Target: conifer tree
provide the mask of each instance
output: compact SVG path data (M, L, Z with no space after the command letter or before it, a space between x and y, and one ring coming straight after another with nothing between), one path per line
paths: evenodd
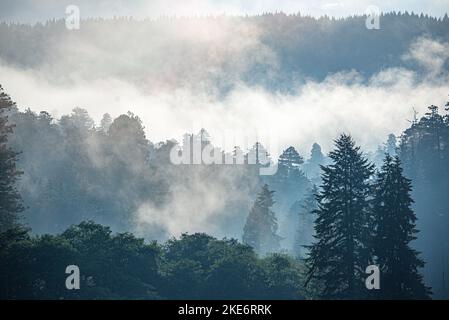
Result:
M278 169L277 173L280 180L287 180L290 178L298 177L300 174L300 167L304 162L303 158L300 156L294 147L290 147L283 151L278 160Z
M15 226L19 218L19 214L23 211L22 200L20 195L17 190L15 185L21 173L16 167L17 155L8 145L8 136L13 132L13 125L9 124L7 115L16 105L4 91L0 85L0 233Z
M416 202L413 207L418 219L417 224L421 235L414 245L423 253L426 263L427 278L436 298L449 298L447 276L449 269L446 261L449 256L449 248L441 243L449 243L448 231L449 216L445 213L449 212L449 202L447 198L449 187L449 125L448 118L434 106L430 106L422 118L415 117L411 126L402 133L398 154L400 157L405 176L413 181L412 197ZM435 248L442 248L438 251Z
M246 223L244 227L243 240L244 243L253 247L255 251L261 254L272 252L275 252L279 247L279 242L281 238L277 234L278 224L274 213L271 209L274 203L273 196L274 191L270 191L266 183L259 194L248 216Z
M376 263L380 267L381 281L380 290L376 292L379 299L423 299L429 297L430 291L423 283L423 279L418 270L424 266L424 262L418 257L418 252L410 247L410 242L416 239L417 230L415 226L416 218L415 214L411 208L413 201L410 195L412 189L410 180L403 176L403 170L398 156L393 158L387 154L375 185L374 211L375 223L374 251L376 258Z
M323 168L321 192L317 195L318 209L314 212L317 216L315 223L316 241L310 248L310 253L306 261L309 268L306 284L314 277L324 289L319 293L321 297L327 299L348 299L363 298L365 293L365 269L370 264L370 224L371 220L370 199L370 188L369 180L373 173L373 167L363 155L350 136L342 134L336 141L336 149L329 154L333 163Z
M316 143L314 143L312 147L310 157L304 166L304 171L309 179L313 181L318 183L321 170L321 165L324 165L326 160L324 154L323 156L322 150L320 145Z

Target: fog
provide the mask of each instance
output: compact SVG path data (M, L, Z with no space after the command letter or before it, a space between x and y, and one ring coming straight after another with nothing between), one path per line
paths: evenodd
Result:
M161 86L156 90L147 90L145 84L139 85L125 79L109 76L86 80L77 77L69 83L58 84L47 74L39 70L25 70L0 63L0 81L6 90L17 102L21 109L30 108L36 111L47 110L56 117L69 113L75 107L86 108L97 122L105 112L115 116L131 111L139 116L144 122L148 138L154 142L175 138L179 141L185 132L197 132L201 127L208 130L215 144L226 148L233 147L235 140L244 137L251 140L259 139L264 143L271 146L270 151L274 157L291 144L306 155L312 144L318 141L327 152L334 138L342 132L350 133L365 148L371 151L384 141L389 133L400 134L413 118L413 107L422 115L429 104L442 105L449 91L448 78L444 65L449 55L448 44L420 37L403 56L404 60L413 60L424 68L424 77L402 67L383 70L366 80L356 70L329 75L323 82L309 81L297 86L293 94L273 92L257 86L251 87L236 79L233 89L225 95L202 91L193 85L174 87ZM206 83L211 79L205 68L199 65L192 68L192 72L202 72L194 78L200 77ZM247 53L239 49L233 58L243 59Z
M63 21L35 30L42 41L21 43L21 38L11 47L16 56L3 55L0 61L0 83L16 102L20 110L49 111L56 119L68 114L76 107L85 108L98 125L104 113L108 113L114 118L131 111L143 121L147 139L154 143L174 139L181 142L183 134L197 132L204 127L209 133L213 144L231 153L236 144L245 150L258 140L266 147L274 160L289 146L294 146L306 159L309 155L312 144L318 142L326 153L331 150L334 139L343 132L351 134L364 151L374 151L385 142L390 133L400 135L413 118L415 109L419 116L425 114L428 104L443 105L449 92L447 64L449 55L448 42L425 36L414 38L398 58L400 63L368 74L365 70L346 69L328 74L323 80L312 78L309 73L293 72L294 79L289 78L281 53L275 45L266 39L268 28L252 19L193 19L161 20L156 23L142 24L131 21L81 22L81 30L71 32L65 29ZM140 190L132 175L126 185L116 185L114 190L129 202L133 210L134 228L145 236L162 239L185 232L203 231L218 236L240 237L245 218L257 191L257 179L249 176L247 189L240 184L246 172L223 170L208 178L201 172L190 172L187 179L179 172L171 172L168 177L168 197L162 205L145 198L133 200L128 190ZM94 138L86 141L89 158L94 168L107 169L109 163L99 141ZM22 185L33 196L40 187L32 182L40 180L26 170ZM123 158L129 153L118 148L117 157L138 175L143 163ZM33 222L36 231L54 231L48 222ZM299 47L310 45L311 39L295 39ZM288 90L279 90L278 82L288 82ZM103 195L100 184L93 188ZM316 47L327 48L325 40ZM295 201L300 195L295 193L290 200ZM31 164L39 160L30 158ZM334 58L327 52L329 61ZM286 217L279 217L282 224ZM363 58L369 62L370 56Z
M125 19L101 20L81 20L81 30L68 31L62 20L34 26L0 24L0 83L21 110L48 111L51 115L28 112L11 114L17 126L10 140L13 147L21 152L17 166L25 172L17 185L26 205L25 220L36 234L60 232L69 225L89 219L109 226L115 231L131 231L148 240L163 240L186 233L204 232L217 237L242 238L243 227L262 183L268 183L275 192L275 210L283 250L292 251L301 202L311 191L312 184L320 182L319 165L329 163L323 155L316 164L315 176L307 176L301 171L285 180L281 177L260 177L257 166L171 166L168 155L174 139L181 144L185 133L197 133L204 127L210 135L212 144L230 153L237 144L246 152L257 141L262 143L275 161L283 150L292 145L306 161L313 143L319 143L326 154L333 148L334 140L342 133L351 134L364 152L378 152L370 155L370 160L383 155L381 148L390 133L399 137L415 118L425 114L429 105L445 105L449 91L449 19L394 14L383 16L380 30L366 30L363 17L334 20L274 14L261 17L164 18L156 21ZM423 206L430 193L444 192L445 187L435 187L422 184L417 197L419 227L424 231L419 239L426 250L429 274L439 276L439 256L430 250L440 235L430 231L436 224L427 208L437 211L440 207ZM251 4L242 9L239 1L228 2L192 1L202 14L215 10L251 12ZM331 4L323 1L315 5L328 10L342 10L351 3L353 11L363 9L349 0ZM163 3L156 1L147 5L139 1L129 12L142 5L142 15L149 11L164 13ZM192 13L187 5L177 1L172 14L188 15ZM112 115L107 128L99 125L105 113ZM62 5L48 0L50 16ZM285 1L293 11L304 2ZM4 15L17 18L12 5ZM265 7L271 11L272 1L265 1ZM94 4L86 12L98 13ZM422 163L432 167L432 163L424 157ZM94 119L97 130L91 130L93 125L89 115ZM306 162L301 168L305 173L310 162ZM124 3L116 2L118 13ZM434 203L445 205L444 198ZM419 154L429 154L424 148Z

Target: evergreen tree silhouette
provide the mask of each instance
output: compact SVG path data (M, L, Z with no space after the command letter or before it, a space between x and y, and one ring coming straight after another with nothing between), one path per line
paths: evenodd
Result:
M373 173L373 167L363 155L350 136L343 134L335 141L336 149L329 154L332 161L330 165L323 167L321 192L317 195L318 209L314 211L317 216L315 223L316 241L310 248L310 253L306 261L309 267L306 286L313 277L319 282L323 288L319 294L322 299L350 299L361 298L365 296L366 289L364 281L366 276L364 272L367 266L371 264L371 254L369 246L371 233L370 229L372 221L370 203L370 195L371 189L369 180Z
M387 154L375 185L374 211L375 221L374 253L381 272L381 283L380 290L376 292L379 299L424 299L429 297L430 289L425 286L422 278L417 269L424 267L424 263L418 256L418 252L410 247L410 242L416 239L417 230L415 226L416 217L411 207L413 203L410 193L412 189L410 180L404 177L399 157L392 157Z
M279 156L278 163L278 169L277 173L281 181L286 180L293 177L298 177L300 174L300 167L304 162L303 158L300 156L294 147L290 147L283 151L283 153Z
M248 216L246 223L244 227L243 240L244 243L253 247L255 251L261 254L272 252L274 252L279 249L279 242L282 238L277 233L278 226L276 217L274 213L271 209L274 203L273 196L274 191L270 191L266 183L259 194Z

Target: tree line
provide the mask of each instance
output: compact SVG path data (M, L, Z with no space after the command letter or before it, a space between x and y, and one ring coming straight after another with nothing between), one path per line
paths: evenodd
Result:
M369 298L392 299L424 299L430 297L431 291L424 284L420 269L425 265L416 250L411 247L411 241L416 239L416 216L412 209L411 181L404 176L401 162L398 156L393 158L387 154L380 170L375 175L374 166L364 156L350 136L343 135L335 141L335 149L329 154L333 164L322 167L322 184L319 191L315 194L316 208L307 213L315 216L315 231L314 240L308 248L310 252L305 256L308 267L307 284L313 279L315 284L319 289L319 297L327 299L354 299ZM259 195L248 217L244 230L243 241L260 253L274 252L280 248L275 213L270 209L273 205L273 192L265 185ZM381 287L379 291L371 292L365 287L366 268L371 265L378 265L381 275Z
M447 233L449 210L447 196L449 176L449 114L441 114L437 106L431 105L422 117L418 118L416 113L411 125L398 139L393 135L389 135L387 142L373 154L362 153L350 136L342 135L336 142L335 149L330 153L325 165L321 164L321 175L302 197L292 205L291 210L297 219L293 253L306 260L310 268L309 280L318 279L324 289L319 295L324 298L339 298L370 297L392 299L425 298L431 296L431 290L424 282L430 284L435 297L449 298L447 278L449 250ZM274 210L273 192L266 185L260 193L248 217L242 239L262 253L279 247L279 241L283 235L279 230L276 217L283 213ZM375 294L366 293L364 281L365 268L372 264L379 265L385 281L385 287ZM294 163L297 157L290 150L291 158L287 163ZM448 102L443 108L447 112L449 108Z
M18 155L7 141L13 137L13 127L7 118L18 115L15 105L7 94L0 90L0 161L2 180L0 192L1 218L0 250L3 280L2 296L8 298L71 298L86 297L109 298L113 297L137 299L180 298L274 298L294 299L299 298L351 299L359 298L396 299L422 299L430 297L431 290L424 282L421 272L424 262L414 245L418 233L417 220L413 198L413 187L425 185L436 193L428 181L436 181L444 186L448 151L449 116L439 114L437 107L431 106L428 113L413 122L411 127L405 131L395 151L397 155L386 154L381 167L376 169L349 135L342 135L335 142L335 148L320 166L321 174L317 181L319 186L312 184L301 169L304 161L294 148L289 148L281 155L277 174L257 183L254 189L261 189L248 214L243 229L242 244L235 240L219 240L204 234L183 235L180 239L171 239L162 244L154 242L148 243L127 232L113 234L110 228L91 221L75 224L56 234L33 235L21 225L20 215L25 208L16 184L21 173L16 164ZM273 253L279 250L283 234L279 232L277 215L272 209L276 201L268 183L287 185L297 193L303 179L309 186L301 201L295 201L292 207L297 219L294 241L297 257ZM65 275L57 271L71 261L78 261L85 272L84 286L90 289L82 293L68 293L64 291L62 279ZM106 132L114 134L114 126L120 129L117 139L137 129L142 137L143 129L136 116L129 114L118 119L126 124L121 126L104 118L101 125L108 128ZM368 291L364 288L365 268L372 263L379 266L382 277L380 290ZM61 119L75 141L81 131L77 120L84 124L88 123L88 116L78 109L77 114ZM144 161L148 161L147 140L132 140L134 144L120 146L135 155L141 150ZM432 205L444 209L447 199L433 198L439 201ZM438 180L430 174L436 165L442 178ZM323 160L322 154L317 156L319 147L314 145L312 155ZM125 163L116 161L121 168L126 169ZM314 231L310 230L308 223L313 223ZM70 157L81 156L74 152Z
M7 65L28 69L38 69L52 81L70 83L74 78L89 79L104 75L124 79L141 87L145 82L144 92L151 88L192 86L207 90L215 88L222 92L231 90L239 80L250 86L261 86L270 91L295 91L298 83L311 79L322 81L331 73L358 70L368 79L381 70L404 67L420 75L423 71L417 64L401 58L417 38L425 37L444 42L448 41L449 19L447 15L440 18L408 12L391 12L380 15L381 29L374 32L365 28L366 16L352 16L340 19L326 16L315 18L299 14L269 13L259 16L237 17L226 16L195 18L162 18L154 21L123 18L109 19L88 19L82 21L82 28L75 33L66 30L64 20L54 20L33 25L13 23L0 23L0 42L9 44L0 48L0 56ZM227 41L226 64L220 59L209 59L224 47L220 41ZM212 34L197 41L198 31L207 27ZM123 64L124 57L133 63ZM191 70L191 65L197 65L195 72ZM85 68L77 68L80 62ZM210 69L219 70L211 74ZM45 61L52 61L51 67ZM143 46L142 42L152 44Z
M230 239L218 240L205 234L184 234L178 239L172 239L164 243L148 242L129 233L112 233L110 228L89 221L72 226L60 234L36 236L19 226L0 233L0 258L2 262L0 266L0 299L304 299L301 284L303 266L288 255L276 254L263 258L259 257L251 247ZM68 276L65 272L68 265L76 265L80 271L80 290L67 290L65 283Z

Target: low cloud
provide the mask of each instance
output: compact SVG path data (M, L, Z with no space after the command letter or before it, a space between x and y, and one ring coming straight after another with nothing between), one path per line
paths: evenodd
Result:
M429 104L441 105L446 102L449 86L447 71L444 66L449 57L444 50L449 45L422 38L414 43L404 57L424 66L425 76L419 76L412 71L402 68L384 69L367 80L355 70L329 75L323 82L307 81L288 94L269 91L260 87L251 87L235 79L233 89L224 96L217 94L212 90L201 90L197 87L187 86L162 86L157 90L149 91L133 82L114 76L97 77L86 79L79 76L68 82L57 82L41 69L22 69L0 62L0 82L22 110L28 107L35 111L45 110L57 117L69 113L75 107L85 108L98 123L104 113L109 113L115 117L130 110L142 119L147 131L147 137L154 142L163 141L174 138L180 142L185 132L196 132L205 127L210 134L215 145L222 146L225 139L227 150L248 137L247 145L258 140L268 147L274 159L284 149L291 145L307 157L314 142L320 143L326 153L332 148L333 140L342 132L352 134L358 143L367 151L376 149L392 133L399 135L411 123L414 107L422 116ZM217 236L238 236L248 208L242 208L241 203L251 205L254 189L232 191L234 177L228 173L212 181L205 182L201 177L193 178L186 183L175 183L170 186L171 197L163 207L157 207L151 202L141 203L135 215L137 232L154 236L161 239L184 232L206 231ZM218 58L225 62L230 56L240 61L246 61L247 52L242 45L229 56L220 49ZM239 209L227 210L230 201L236 203ZM260 44L256 40L247 44L252 49ZM276 58L272 57L272 66L276 67ZM210 75L205 75L206 84ZM239 179L239 172L234 178Z
M418 64L424 68L427 73L428 80L437 79L446 71L444 67L446 62L449 57L449 43L442 43L425 37L421 37L416 40L411 46L410 50L402 58L407 61L412 61Z
M427 76L419 82L416 73L406 69L398 68L383 70L366 81L355 71L331 75L321 82L310 81L298 87L294 94L283 94L241 84L236 84L233 90L224 97L182 87L149 93L132 83L112 77L87 81L78 81L70 85L58 85L48 81L38 71L17 69L0 64L0 82L21 108L29 107L34 110L46 110L57 116L69 113L75 107L86 108L97 122L105 112L117 116L130 110L141 117L147 129L147 136L154 142L174 138L179 141L185 132L196 132L203 127L208 130L217 145L222 145L223 133L233 136L227 139L236 139L243 135L260 138L261 142L273 145L276 150L270 150L274 156L291 144L306 154L313 142L320 142L326 151L331 148L333 139L342 132L351 133L363 147L374 150L390 133L398 134L410 124L406 121L412 117L412 108L416 108L422 116L429 104L441 105L445 102L449 89L447 73L443 67L448 55L443 49L449 45L426 39L419 39L405 56L426 66Z

